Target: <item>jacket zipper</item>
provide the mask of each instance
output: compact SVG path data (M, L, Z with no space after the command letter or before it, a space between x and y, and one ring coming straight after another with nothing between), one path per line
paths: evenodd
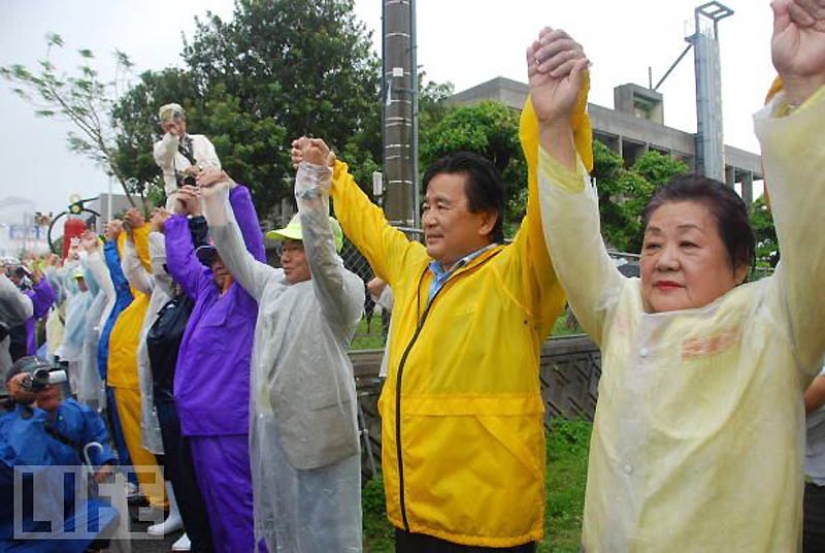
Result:
M401 391L403 374L407 358L411 350L420 334L434 301L448 283L444 283L427 303L426 307L418 322L415 333L408 344L399 363L399 367L396 379L396 417L395 421L397 462L399 478L400 506L405 531L410 532L406 509L402 450L401 443ZM469 272L478 268L497 256L498 252L461 273ZM426 273L426 269L421 276L418 286L418 305L420 305L420 292L421 284Z

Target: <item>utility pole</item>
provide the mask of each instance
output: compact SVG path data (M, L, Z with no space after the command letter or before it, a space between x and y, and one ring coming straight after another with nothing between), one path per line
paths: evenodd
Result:
M383 38L382 73L383 108L382 112L383 126L383 162L385 189L384 210L390 224L408 227L418 226L420 216L418 212L419 199L418 180L417 112L418 106L418 81L415 34L415 0L383 0L382 34Z

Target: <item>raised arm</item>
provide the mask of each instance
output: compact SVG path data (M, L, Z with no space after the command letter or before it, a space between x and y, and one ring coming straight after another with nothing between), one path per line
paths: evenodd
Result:
M8 327L16 326L23 323L34 315L33 304L31 299L20 291L4 274L0 273L0 321Z
M179 214L174 214L168 218L164 224L165 242L167 258L167 268L174 280L180 284L183 290L190 298L197 300L204 273L204 268L197 259L189 230L186 216Z
M247 293L257 301L261 299L267 280L275 271L250 251L244 242L243 229L254 235L253 227L260 234L248 191L235 195L235 202L231 201L232 195L240 186L232 187L234 183L223 173L206 169L198 179L201 187L204 211L215 245L225 266ZM262 236L258 255L263 256ZM253 222L248 220L249 216L255 217ZM245 205L247 197L249 205ZM229 212L239 208L239 211Z
M389 224L380 208L371 202L355 181L345 163L335 160L333 164L332 188L330 194L333 201L335 214L347 237L366 258L377 276L393 285L412 260L427 259L426 251L422 244L410 241L405 234ZM302 160L301 145L304 138L293 141L293 164L297 167Z
M30 291L30 296L33 306L33 315L36 320L44 316L55 302L57 297L56 293L49 280L41 275L33 285Z
M328 212L327 201L331 184L332 171L325 162L330 151L321 140L309 140L304 146L304 161L299 166L296 177L295 192L301 223L304 248L312 277L312 284L325 318L342 336L348 336L350 331L360 318L364 303L364 287L361 280L344 269L342 260L336 253L335 241Z
M122 270L120 262L120 256L118 250L117 239L107 241L104 247L104 254L105 260L114 289L115 296L118 300L127 296L131 297L131 293L128 282Z
M810 2L786 0L774 0L773 63L784 85L784 91L754 117L757 136L760 140L766 186L770 189L771 206L781 253L781 260L770 284L775 293L777 307L788 322L792 339L797 349L798 369L809 375L819 372L825 348L825 296L822 292L822 281L825 269L825 219L822 215L822 207L825 203L825 151L822 130L825 125L825 9L810 13L810 20L804 20L804 6Z
M587 82L587 60L580 58L571 61L565 53L572 39L563 31L545 28L526 52L532 104L538 119L541 149L538 154L538 164L541 214L545 237L556 272L577 318L587 332L597 343L601 345L604 321L617 301L624 280L609 257L600 234L600 221L596 194L589 182L586 169L577 151L574 126L581 93Z
M154 283L141 254L148 260L149 256L149 227L145 223L139 211L132 209L127 215L131 221L131 232L127 236L123 251L122 268L132 288L150 296L154 287Z

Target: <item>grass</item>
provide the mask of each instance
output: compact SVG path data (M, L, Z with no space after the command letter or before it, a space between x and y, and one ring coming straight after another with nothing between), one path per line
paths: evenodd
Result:
M587 470L588 453L592 422L554 419L547 437L547 462L545 538L538 548L539 553L576 553L580 551L580 538ZM380 475L367 483L362 493L364 540L364 553L392 553L394 549L394 530L386 518L383 484Z

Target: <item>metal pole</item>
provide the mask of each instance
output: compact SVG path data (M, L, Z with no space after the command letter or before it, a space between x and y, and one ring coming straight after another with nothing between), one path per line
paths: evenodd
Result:
M414 49L413 36L413 9L411 0L383 0L383 89L384 93L383 118L383 161L386 186L384 209L389 223L399 226L412 226L415 221L415 206L416 188L413 144L415 135L414 126L414 108L416 73L413 65Z

